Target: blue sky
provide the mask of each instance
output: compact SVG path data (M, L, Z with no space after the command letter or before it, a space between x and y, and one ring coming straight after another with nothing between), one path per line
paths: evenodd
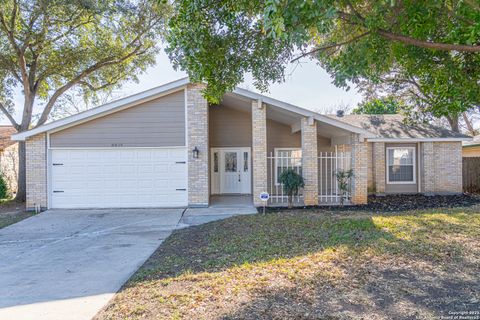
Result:
M348 91L335 87L331 82L332 80L328 74L319 66L309 60L299 65L292 65L287 68L287 77L284 83L271 85L268 92L264 94L283 101L288 102L309 109L320 112L323 110L334 110L335 106L348 104L354 106L363 99L361 95L353 88ZM156 65L148 69L146 73L139 76L139 83L130 82L123 85L122 89L114 94L123 97L187 76L185 73L173 70L169 60L165 53L158 54ZM246 76L245 82L240 86L247 89L257 91L254 87L250 76ZM17 106L21 106L23 102L23 98L20 91L18 91L15 98L15 102ZM0 124L9 124L8 120L3 117L0 120ZM18 111L15 118L19 119L21 115Z

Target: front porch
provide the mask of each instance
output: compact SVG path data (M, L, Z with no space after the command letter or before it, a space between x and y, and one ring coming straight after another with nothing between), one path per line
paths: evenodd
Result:
M317 187L318 193L318 203L314 205L323 205L327 206L334 205L341 205L343 196L343 204L347 205L351 203L351 195L352 179L350 179L346 192L342 194L335 173L342 171L347 171L351 169L352 160L350 150L345 146L339 147L335 146L334 151L328 152L319 151L317 168L318 176L318 183ZM284 170L292 169L301 175L307 180L303 173L303 167L302 154L301 150L291 152L283 150L279 152L275 153L270 153L268 157L269 178L268 185L268 192L270 195L268 206L288 206L288 196L278 178ZM292 201L294 206L305 206L304 195L304 189L301 189L299 193L293 197Z
M293 200L294 206L329 205L340 205L342 196L334 173L341 171L346 171L351 169L356 172L343 196L345 205L365 202L367 193L366 169L367 161L366 144L360 135L345 128L337 126L337 122L323 115L321 120L259 100L253 100L235 93L227 93L219 105L209 105L208 110L208 134L209 194L209 207L222 206L237 206L251 201L255 207L264 206L259 197L260 192L268 192L270 196L267 206L287 206L289 197L284 191L279 179L281 172L290 168L302 175L305 181L305 186Z

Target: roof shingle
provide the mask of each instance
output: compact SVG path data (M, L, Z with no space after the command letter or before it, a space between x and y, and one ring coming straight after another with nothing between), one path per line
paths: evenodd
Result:
M414 139L437 138L469 138L469 136L459 133L454 132L448 129L431 124L420 123L408 124L404 122L405 117L401 115L356 115L352 114L341 117L337 117L336 115L328 115L331 117L349 124L360 127L371 132L380 138L397 139Z

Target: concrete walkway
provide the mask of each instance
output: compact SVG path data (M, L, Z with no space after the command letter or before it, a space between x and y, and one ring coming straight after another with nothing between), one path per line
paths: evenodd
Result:
M170 234L173 230L229 217L238 214L256 213L254 207L241 207L194 209L122 209L100 210L50 210L0 230L0 320L20 320L24 319L47 320L91 319L114 295L129 278Z
M178 228L182 228L190 226L197 225L231 217L237 215L242 215L253 214L257 213L256 208L250 203L235 203L220 202L222 203L217 203L207 208L188 208L182 217L179 223Z

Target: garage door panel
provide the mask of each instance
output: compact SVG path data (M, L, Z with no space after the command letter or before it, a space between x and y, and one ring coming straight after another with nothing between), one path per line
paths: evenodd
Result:
M51 193L51 206L55 208L70 208L119 207L178 207L187 205L187 192L178 189L186 189L187 181L186 148L164 149L133 149L72 149L52 150L52 163L60 164L51 168L51 180L52 191L60 191Z

